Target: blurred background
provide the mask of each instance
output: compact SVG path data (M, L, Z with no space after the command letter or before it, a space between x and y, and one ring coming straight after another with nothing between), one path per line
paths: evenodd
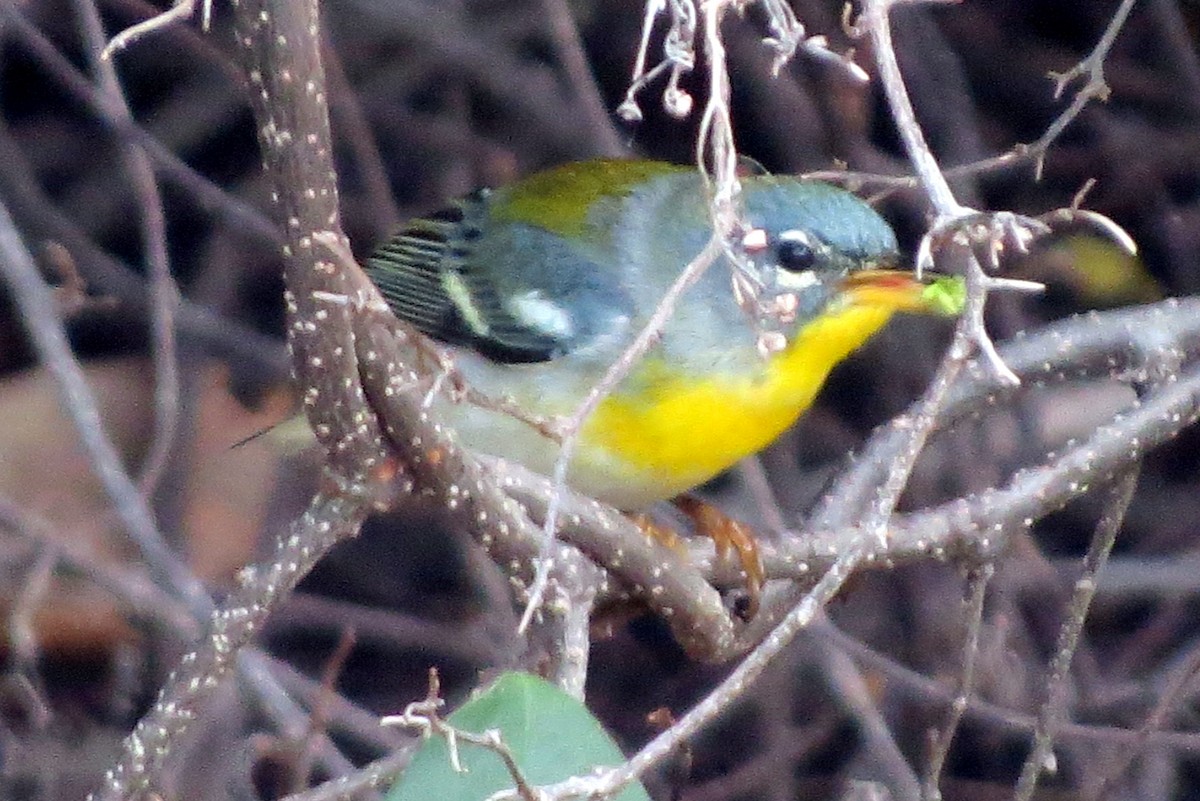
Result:
M228 8L218 3L210 34L188 24L148 38L115 57L130 116L95 81L96 38L82 0L5 0L0 5L0 195L57 295L111 437L152 501L161 529L218 597L308 500L318 458L270 434L237 444L288 416L294 405L282 341L281 264L250 113L232 52ZM346 229L361 256L406 218L455 195L564 161L605 154L693 161L697 119L675 120L660 109L661 81L641 95L642 123L615 124L640 37L643 7L627 0L341 0L324 3L331 108ZM0 607L6 635L0 649L0 798L80 799L94 784L195 630L166 619L25 335L20 316L0 285ZM962 664L964 575L956 565L929 563L859 576L831 609L832 622L801 638L727 718L646 782L657 799L837 799L926 764L931 730L941 725ZM1142 248L1133 258L1082 226L1064 226L1026 256L1005 259L1004 273L1047 282L1044 297L994 297L988 319L998 340L1082 310L1110 308L1200 292L1200 5L1170 0L1138 2L1103 66L1112 96L1088 106L1050 149L1039 181L1030 160L952 181L964 205L1039 214L1066 205L1093 178L1084 206L1114 218ZM1073 668L1068 706L1074 725L1059 738L1057 774L1044 781L1038 798L1200 798L1200 645L1200 430L1150 454ZM502 577L430 507L371 520L358 540L340 545L273 619L263 638L277 674L356 763L381 755L369 713L392 713L424 694L427 667L438 666L451 701L512 657L512 615ZM1056 101L1049 73L1067 71L1096 45L1118 6L1110 0L969 0L958 5L900 8L894 15L896 44L921 125L943 167L967 164L1039 138L1080 84ZM986 601L974 703L951 752L942 787L947 799L1008 799L1025 753L1071 582L1096 523L1099 504L1087 498L1042 521L1000 561ZM752 9L724 26L732 76L734 128L740 150L774 172L848 169L902 175L907 166L877 84L858 84L841 65L800 55L774 78L761 17ZM770 488L793 526L868 433L920 394L951 333L946 322L900 320L835 374L817 407L760 458ZM1125 383L1064 381L1025 390L1015 403L934 438L903 503L918 510L995 485L1135 402ZM653 618L614 619L594 645L587 701L628 751L654 735L653 711L684 712L730 668L690 663ZM264 728L261 712L231 687L190 737L169 791L175 799L272 798L321 778L293 743ZM137 143L157 180L170 270L182 296L173 343L151 336L151 285L142 230L149 182L128 145ZM870 54L843 33L841 3L794 0L800 21L871 72ZM927 207L916 190L879 200L910 254L927 224ZM742 472L706 488L727 511L759 524L771 522ZM157 12L143 0L97 0L107 36ZM179 367L179 398L156 398L156 360L170 346ZM173 437L155 436L156 404L177 422ZM706 92L703 63L683 84L701 102ZM1129 740L1154 713L1163 732Z

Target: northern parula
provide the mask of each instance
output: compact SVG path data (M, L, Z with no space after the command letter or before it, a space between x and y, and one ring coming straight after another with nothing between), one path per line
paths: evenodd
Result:
M893 231L877 213L850 193L827 184L759 174L742 180L746 228L737 241L767 300L780 299L793 314L782 349L763 355L754 321L733 299L728 261L721 257L682 296L656 343L585 421L569 468L568 481L577 491L625 510L636 510L694 488L774 440L810 405L831 368L878 331L895 311L955 314L962 309L962 281L948 278L917 279L908 271L893 270L897 247ZM504 188L479 191L436 213L410 222L371 255L365 268L396 315L452 349L457 370L473 390L510 403L541 420L569 416L645 325L665 292L712 236L706 189L696 168L649 161L593 160L542 171ZM551 473L560 445L527 422L493 408L439 401L437 411L470 449L513 460L544 474Z

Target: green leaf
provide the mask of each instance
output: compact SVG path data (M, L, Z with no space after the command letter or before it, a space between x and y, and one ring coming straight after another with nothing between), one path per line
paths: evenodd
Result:
M616 766L625 760L618 747L584 705L543 679L526 673L505 673L489 687L450 715L446 721L459 731L480 734L490 729L499 729L504 743L509 747L526 780L537 785L551 784L576 775L589 775L595 768ZM488 748L458 741L460 761L466 772L460 774L452 768L445 738L434 734L423 744L400 779L387 795L387 801L479 801L514 784L501 758ZM615 798L619 801L650 801L642 785L633 784Z
M965 305L966 299L966 288L964 279L959 276L937 276L922 290L922 298L932 312L948 316L955 316L961 313Z

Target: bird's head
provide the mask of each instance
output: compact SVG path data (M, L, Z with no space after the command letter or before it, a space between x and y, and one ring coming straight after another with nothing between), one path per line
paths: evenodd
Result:
M854 306L871 306L893 311L954 315L961 311L964 294L961 279L941 276L918 278L909 270L897 269L899 261L896 238L890 226L876 211L851 193L825 183L801 181L788 177L756 176L744 182L745 225L735 241L749 267L755 306L781 323L802 325L822 315Z

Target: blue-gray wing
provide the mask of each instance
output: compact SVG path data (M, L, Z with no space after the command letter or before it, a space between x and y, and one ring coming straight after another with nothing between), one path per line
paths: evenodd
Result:
M616 271L605 268L581 249L540 228L508 223L486 225L488 193L481 191L440 212L411 222L372 254L365 268L394 313L431 337L447 343L470 346L492 360L505 363L545 362L589 344L604 336L619 335L629 324L632 305Z

